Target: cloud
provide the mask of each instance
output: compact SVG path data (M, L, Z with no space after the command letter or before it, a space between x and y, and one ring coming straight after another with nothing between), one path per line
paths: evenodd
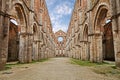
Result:
M70 7L65 3L61 5L58 5L55 10L57 14L66 15L71 14L72 10L71 7Z
M54 13L50 15L52 23L53 22L54 23L59 20L64 16L56 14L54 14Z
M53 31L56 32L60 30L63 30L65 33L67 31L67 27L69 27L65 24L62 24L57 22L53 25L56 27L53 27Z
M67 24L63 23L62 22L62 17L64 16L60 15L52 15L51 18L52 23L53 27L53 31L56 32L59 30L62 30L66 32L67 30L67 26L68 28Z
M56 1L57 0L46 0L47 5L49 6L53 5Z
M72 0L72 3L71 0L46 0L48 7L49 13L51 20L54 33L55 32L57 32L59 30L64 30L62 31L67 32L68 27L69 23L70 15L71 17L74 2L74 0Z

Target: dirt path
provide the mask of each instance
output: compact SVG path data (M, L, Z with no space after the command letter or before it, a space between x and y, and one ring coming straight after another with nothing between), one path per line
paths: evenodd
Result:
M118 79L113 79L109 77L107 77L103 75L97 74L95 73L91 70L89 68L76 65L70 64L69 61L70 61L69 58L53 58L48 61L40 63L30 64L25 65L18 67L16 67L10 70L8 70L6 71L11 73L9 74L1 74L4 72L0 72L0 80L116 80Z

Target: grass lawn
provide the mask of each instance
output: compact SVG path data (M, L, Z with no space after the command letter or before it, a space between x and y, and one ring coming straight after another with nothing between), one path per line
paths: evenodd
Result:
M75 59L70 59L70 63L73 64L82 66L87 67L88 67L93 71L98 74L100 74L111 77L112 76L116 77L120 79L120 69L118 68L113 64L105 62L101 63L93 63L89 61L83 61Z
M13 62L7 63L5 67L5 70L12 69L12 67L25 65L30 64L32 64L42 62L48 61L50 59L41 59L38 61L33 61L30 63L25 63Z

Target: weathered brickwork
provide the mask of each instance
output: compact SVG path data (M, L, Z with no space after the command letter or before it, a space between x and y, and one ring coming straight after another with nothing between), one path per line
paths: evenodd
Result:
M56 53L55 53L57 57L63 56L67 56L65 52L65 48L66 38L66 33L61 30L60 30L55 33L55 38L56 48L55 46L56 50ZM59 41L59 38L62 38L64 40Z
M70 58L71 57L83 60L89 60L92 62L103 62L103 60L115 60L116 64L116 66L120 67L120 55L119 57L120 51L120 13L120 1L118 0L76 0L71 20L67 34L66 51L66 52Z
M45 0L0 0L0 70L4 69L7 61L18 61L21 63L28 63L33 61L38 61L41 59L49 58L57 56L65 56L74 58L82 60L88 60L92 62L102 62L105 60L111 60L116 62L116 66L120 68L120 0L76 0L73 12L71 18L71 19L67 33L66 33L61 30L53 34L51 22L47 8ZM63 38L63 41L58 41L59 36Z
M33 61L31 60L35 60L37 61L41 59L52 57L54 57L55 53L55 44L53 38L54 34L52 31L52 27L46 4L45 0L0 0L0 70L3 69L7 61L12 61L17 60L21 63L28 63ZM12 20L13 20L18 23L16 23L16 24L11 21Z

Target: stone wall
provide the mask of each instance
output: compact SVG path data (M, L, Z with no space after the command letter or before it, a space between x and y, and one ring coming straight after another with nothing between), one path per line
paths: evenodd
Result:
M11 19L16 21L17 23L18 30L16 33L16 35L18 35L19 48L18 53L18 61L21 63L28 63L33 61L31 60L35 60L37 61L41 59L52 57L54 57L55 53L55 43L53 39L54 34L52 30L52 27L49 15L46 4L45 0L8 0L0 0L0 37L0 70L4 69L4 67L8 59L8 57L10 58L9 53L14 54L15 54L10 57L13 58L12 56L14 56L16 55L16 52L17 51L9 48L15 46L14 42L16 42L14 35L14 34L10 33L9 35L10 21ZM13 44L13 46L9 46L12 44ZM9 42L9 44L8 46L8 42ZM14 22L13 24L15 24ZM14 33L14 29L13 32Z
M119 52L120 47L119 44L120 40L118 40L119 38L119 26L120 28L119 17L120 10L119 5L120 1L118 0L82 0L76 0L71 20L67 34L66 50L65 50L67 54L71 57L78 59L85 60L89 60L92 62L100 62L100 63L104 61L106 56L107 61L108 60L114 60L115 58L116 66L120 67ZM111 24L113 25L108 25ZM111 50L110 52L108 51Z
M66 38L66 33L64 31L60 30L55 33L55 37L56 49L56 53L55 53L57 57L61 57L59 56L63 57L61 56L67 56L66 52L65 54L65 50ZM64 40L59 41L59 38L62 38Z
M8 48L8 60L6 61L14 61L18 60L19 48L19 42L18 38L19 40L18 33L18 26L17 26L11 22L10 23L9 31L9 35Z

